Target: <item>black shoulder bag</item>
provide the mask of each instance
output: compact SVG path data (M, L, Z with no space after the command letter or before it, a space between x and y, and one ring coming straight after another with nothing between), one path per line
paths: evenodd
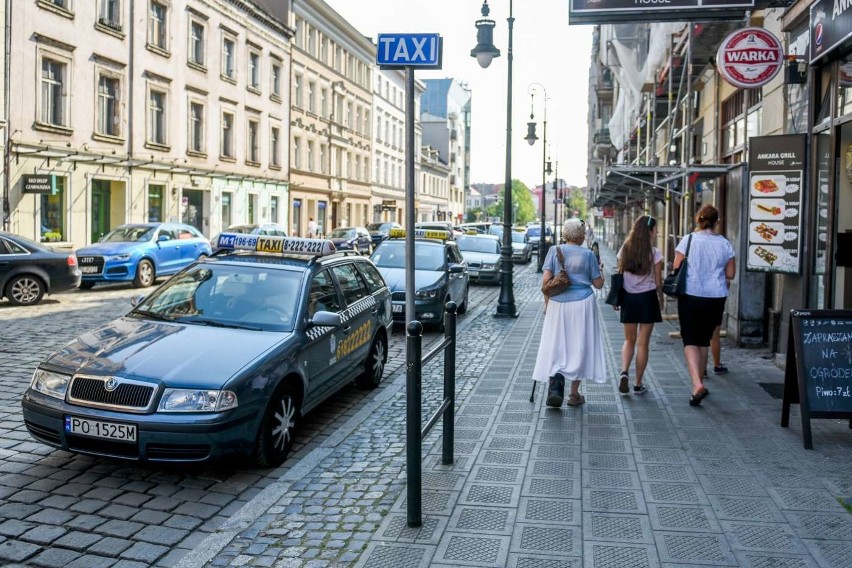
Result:
M685 257L680 267L668 275L664 280L663 287L663 291L667 296L678 297L686 294L687 278L687 263L693 234L690 234L686 250Z

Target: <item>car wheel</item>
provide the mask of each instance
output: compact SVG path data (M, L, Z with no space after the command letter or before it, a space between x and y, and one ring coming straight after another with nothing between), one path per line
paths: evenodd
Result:
M278 390L269 401L260 425L256 443L254 461L259 467L276 467L285 461L292 447L297 427L300 417L300 406L298 396L286 387Z
M469 287L465 289L465 294L463 302L459 305L457 310L457 314L462 315L467 312L469 295Z
M85 290L90 290L95 286L95 282L82 281L79 286L80 289Z
M42 298L46 290L45 286L41 279L32 275L20 275L13 278L7 286L5 295L13 305L24 306L38 303Z
M150 286L154 283L155 275L153 264L148 260L143 259L138 263L135 278L133 283L134 287L141 288Z
M381 383L387 359L387 340L383 334L379 333L374 339L367 357L364 363L364 372L356 379L356 383L360 388L367 389L374 389Z

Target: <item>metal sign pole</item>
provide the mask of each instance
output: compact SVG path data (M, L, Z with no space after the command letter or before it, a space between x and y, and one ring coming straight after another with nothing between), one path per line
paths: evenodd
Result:
M415 156L419 153L415 152L415 77L414 70L411 66L405 68L406 82L405 90L406 104L406 199L405 203L406 211L405 228L406 232L405 243L406 259L405 270L406 302L405 306L406 314L406 321L410 324L415 318L415 250L414 246L415 216Z

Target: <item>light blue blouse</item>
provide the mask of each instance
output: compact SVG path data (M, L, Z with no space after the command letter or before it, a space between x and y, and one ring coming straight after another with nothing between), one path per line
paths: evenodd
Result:
M562 302L568 302L584 300L593 294L592 281L602 276L596 256L590 249L573 244L559 245L563 253L565 262L564 266L571 284L567 290L550 298L551 301ZM556 246L552 246L548 252L543 265L543 270L549 270L555 277L558 272L557 268L558 260L556 254Z

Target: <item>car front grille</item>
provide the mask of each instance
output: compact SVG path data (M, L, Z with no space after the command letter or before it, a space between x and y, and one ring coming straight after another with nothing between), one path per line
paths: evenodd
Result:
M143 411L148 408L156 391L156 385L126 379L110 377L87 377L75 376L72 380L69 393L69 403L87 406L102 407L135 411Z
M103 256L93 256L87 255L78 257L78 263L83 274L100 274L103 272L105 260ZM92 271L90 267L93 267L97 270ZM85 269L89 267L89 271Z
M468 267L473 269L477 269L481 268L482 264L481 262L469 262L468 265Z
M211 446L202 444L193 445L183 444L147 444L146 448L146 456L148 460L157 461L199 461L207 459L210 455L211 451Z
M391 296L392 301L405 301L405 292L393 292Z

